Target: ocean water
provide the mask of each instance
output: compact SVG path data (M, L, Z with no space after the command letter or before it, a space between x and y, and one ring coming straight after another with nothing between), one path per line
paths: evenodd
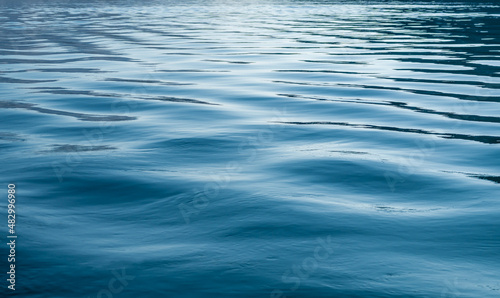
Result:
M3 238L7 243L7 184L16 184L16 291L7 290L7 274L3 274L1 297L349 297L500 297L500 6L494 2L367 2L268 0L238 1L2 1L0 7L0 132ZM8 271L8 246L2 244L0 260L1 272Z

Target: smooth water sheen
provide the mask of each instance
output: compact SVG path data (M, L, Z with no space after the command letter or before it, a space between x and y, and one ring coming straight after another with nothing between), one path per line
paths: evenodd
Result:
M3 1L0 7L0 130L2 201L0 218L6 218L7 183L17 184L17 295L26 297L500 297L500 5L478 2L438 3L299 1L106 1ZM0 258L1 272L7 271L7 245L3 245ZM8 293L6 274L2 274L2 293ZM7 234L7 224L2 224L2 236Z

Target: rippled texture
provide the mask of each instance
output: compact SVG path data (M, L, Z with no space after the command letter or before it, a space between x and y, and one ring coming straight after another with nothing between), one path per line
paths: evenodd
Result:
M500 202L500 86L499 5L479 2L435 3L370 2L292 1L168 1L148 2L4 1L0 7L0 136L2 184L16 183L18 224L17 293L24 297L496 297L500 295ZM5 244L0 258L3 271L7 268Z

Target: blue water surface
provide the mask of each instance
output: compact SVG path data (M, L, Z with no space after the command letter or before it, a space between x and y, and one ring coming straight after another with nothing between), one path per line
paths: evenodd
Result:
M0 133L2 200L2 235L7 235L7 184L16 183L17 246L15 295L8 288L5 273L1 293L24 297L500 297L500 4L489 1L436 2L247 0L243 1L3 1L0 6ZM8 246L2 245L1 270L7 270Z

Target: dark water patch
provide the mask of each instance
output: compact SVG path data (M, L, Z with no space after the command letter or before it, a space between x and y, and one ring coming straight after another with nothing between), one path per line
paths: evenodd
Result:
M115 61L132 62L137 60L133 59L124 57L100 56L94 57L90 56L90 57L75 58L61 59L46 60L36 59L0 59L0 64L32 64L30 65L37 64L62 64L75 62L90 61Z
M453 85L468 85L486 88L491 89L500 89L500 84L496 83L490 83L482 81L474 81L460 80L456 78L453 80L437 79L429 79L421 78L417 79L409 78L397 77L381 76L377 76L377 78L391 80L395 82L403 82L426 83L435 83ZM488 80L488 77L485 77L485 80Z
M229 61L225 60L209 59L205 59L202 61L213 62L219 62L233 64L250 64L255 62L238 61Z
M27 70L0 70L0 74L15 73L20 73L27 72Z
M450 112L445 112L429 109L411 106L404 102L388 101L384 101L380 102L361 99L348 99L342 98L336 99L317 97L305 96L294 94L277 94L278 96L282 96L291 98L295 98L310 99L321 101L327 101L358 104L386 106L409 110L419 113L438 115L444 116L448 118L461 120L465 121L480 122L496 123L500 123L500 117L488 116L484 116L468 114L458 114Z
M500 102L500 96L493 96L473 95L445 92L431 90L417 89L405 88L386 86L373 85L353 84L338 83L337 85L346 87L366 89L385 90L399 91L411 93L415 94L426 95L455 98L461 100L471 101L490 102Z
M219 104L193 99L176 97L166 96L154 96L140 95L130 94L108 93L99 92L84 90L69 90L62 88L57 87L48 89L45 88L40 91L35 92L42 93L46 93L64 95L77 95L97 97L122 98L144 100L151 100L167 102L192 103L195 104L216 105L220 105Z
M0 132L0 141L9 142L13 142L26 141L26 139L17 134L9 132Z
M304 82L285 81L283 80L275 80L271 81L274 83L278 83L295 85L314 86L332 86L332 84L330 83L322 83ZM291 97L295 97L294 95L288 94L279 94L277 95Z
M391 213L428 213L441 210L441 208L427 209L406 208L393 207L389 206L388 206L375 206L375 210L380 212Z
M442 171L445 172L449 173L465 175L472 178L478 178L476 179L487 180L496 183L500 183L500 176L488 175L482 174L478 174L466 172L450 171Z
M155 70L158 72L164 72L183 73L203 73L208 72L206 73L217 72L231 72L228 70L209 70L191 69L178 69L176 70Z
M285 56L292 55L300 55L300 53L294 52L239 52L238 55L253 55L257 56L264 55L262 56L271 55ZM223 55L227 55L232 56L235 54L220 54Z
M209 105L220 105L218 104L194 99L184 98L165 96L157 96L155 97L137 97L138 99L151 100L169 102L188 103L200 104Z
M99 92L84 90L70 90L63 88L54 88L46 89L46 88L39 91L35 91L38 93L46 93L60 95L79 95L97 97L105 97L118 98L122 96L120 94L112 93L107 93Z
M52 73L52 72L59 73L108 73L113 71L107 71L95 68L39 68L37 69L29 69L25 71L47 72Z
M159 36L170 37L175 37L184 40L194 40L198 38L185 34L179 34L171 33L160 30L149 28L142 27L138 28L134 27L130 27L130 29L138 30L138 31L147 33L151 33ZM122 26L117 29L121 29L123 28ZM162 48L157 48L160 49Z
M478 176L473 176L480 179L485 180L491 181L496 183L500 183L500 176L494 176L480 175L476 175Z
M195 85L192 83L185 83L173 82L169 82L157 80L146 80L132 79L112 78L106 78L105 81L122 82L137 83L152 84L156 84L170 86L178 86Z
M361 124L355 124L343 122L316 121L318 122L273 122L276 123L288 124L297 125L325 125L344 126L356 128L367 129L380 130L400 132L421 134L428 135L434 135L442 138L451 139L457 139L468 140L488 144L495 144L500 143L500 137L496 136L484 136L462 134L448 133L441 133L429 131L421 129L415 129L405 128L386 126L375 125Z
M291 69L289 70L273 70L276 72L280 72L299 73L324 73L343 74L349 74L364 75L377 74L375 73L357 72L353 71L329 70L302 70L294 69L296 70Z
M44 31L37 33L37 38L46 40L53 43L57 44L61 48L67 48L73 51L80 53L99 55L112 56L119 55L114 52L98 46L91 42L86 42L81 39L72 37L65 34L61 34L47 33L45 29Z
M29 87L25 89L41 90L65 90L65 88L61 87L50 87L47 86L43 87Z
M205 153L214 152L214 153L223 151L224 150L232 150L237 151L238 143L235 143L234 141L221 138L205 138L194 137L190 138L177 138L171 139L164 141L155 142L147 145L147 148L167 148L175 152L185 154L189 154L194 153L199 154L205 152Z
M40 83L55 82L58 80L42 80L24 79L20 79L4 77L0 77L0 83L4 83L21 84L33 84Z
M129 36L130 35L114 33L102 30L93 30L88 28L82 27L80 27L79 30L80 32L92 37L96 38L97 37L103 37L109 40L118 40L122 42L130 43L135 44L141 44L143 41L135 37ZM119 30L124 30L124 28L119 28Z
M340 64L359 65L366 65L370 64L368 62L356 61L352 61L334 60L336 61L328 60L303 60L301 61L312 63L323 63L336 64Z
M117 149L117 148L107 145L92 146L82 145L76 145L66 144L62 145L58 144L54 144L53 146L52 144L52 149L48 150L40 151L43 153L58 153L65 152L63 153L76 152L87 152L94 151L113 150Z
M50 51L52 52L44 51L28 51L8 50L0 50L0 56L10 56L8 55L17 56L41 56L56 55L60 55L69 54L68 52L56 51ZM79 52L75 52L73 53L77 53Z
M168 52L163 54L169 55L173 55L190 56L195 56L198 54L192 53L176 52ZM151 48L158 48L156 47L148 47Z
M446 70L445 72L449 74L465 75L469 75L473 74L482 76L499 78L500 76L496 71L498 69L492 69L492 71L482 72L475 71L469 70ZM431 73L438 74L443 73L443 69L432 69L412 68L402 68L396 70L402 71L406 71L418 73Z
M336 152L344 154L348 154L363 155L367 155L371 153L366 152L355 151L343 150L331 150L328 152Z
M33 104L17 102L9 101L0 101L0 109L22 109L34 111L45 114L59 115L73 117L83 121L126 121L138 119L135 117L126 116L110 115L97 115L78 113L44 108L38 107Z

